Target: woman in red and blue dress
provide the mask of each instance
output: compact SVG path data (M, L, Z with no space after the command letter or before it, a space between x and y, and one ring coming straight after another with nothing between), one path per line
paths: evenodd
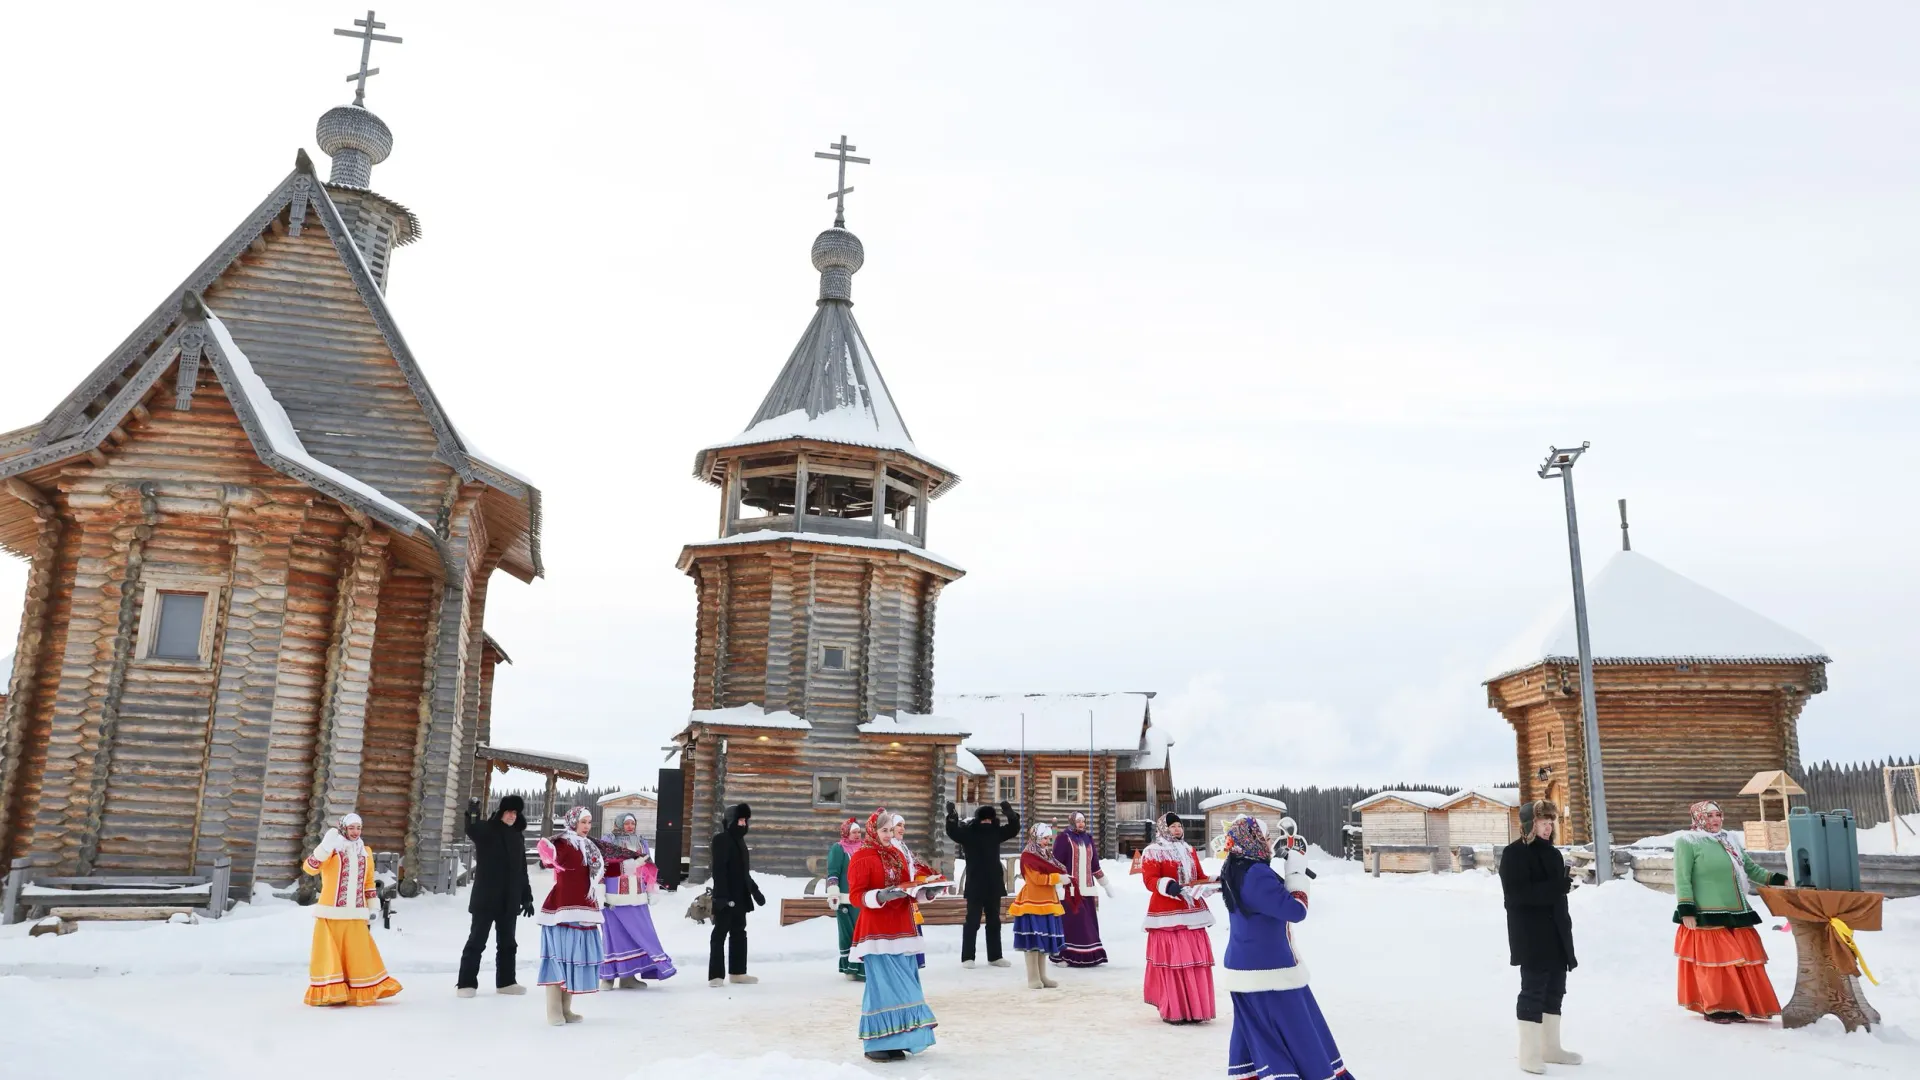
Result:
M914 860L889 836L893 816L882 807L869 817L861 848L850 858L847 873L847 899L859 908L848 958L864 966L865 980L859 1031L866 1059L878 1062L901 1060L934 1045L936 1018L925 1000L918 971L925 947L914 917L914 902L908 891L917 878Z
M547 989L547 1019L556 1027L582 1019L570 1007L573 995L596 993L600 987L600 969L604 959L602 932L604 913L594 894L594 886L602 881L606 861L597 843L589 837L593 815L585 806L577 806L567 813L564 830L537 843L540 862L553 871L553 883L538 913L542 951L538 982Z

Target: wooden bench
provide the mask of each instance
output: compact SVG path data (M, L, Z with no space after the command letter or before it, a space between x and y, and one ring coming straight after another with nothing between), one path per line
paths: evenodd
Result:
M787 926L817 918L828 918L834 915L825 897L782 898L780 925ZM967 903L963 898L951 897L923 903L919 905L925 926L960 926L964 924ZM1004 925L1012 920L1006 912L1012 901L1011 897L1001 898L1001 918Z
M221 918L228 905L231 877L231 858L224 856L217 858L210 873L198 875L99 875L79 877L36 876L31 857L13 860L0 901L0 926L37 918L52 908L72 909L145 908L195 911L209 918Z
M1438 873L1451 868L1451 856L1446 854L1444 848L1434 845L1375 844L1370 846L1369 851L1372 857L1372 876L1378 878L1382 871L1382 854L1424 854L1429 857L1431 872Z

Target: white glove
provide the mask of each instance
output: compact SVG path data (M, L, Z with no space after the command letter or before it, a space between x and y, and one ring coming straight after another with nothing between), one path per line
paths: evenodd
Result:
M1110 882L1104 876L1097 880L1102 890L1108 898L1112 898L1116 895Z
M314 858L322 861L333 852L343 850L347 847L347 843L342 833L337 828L329 828L314 851Z
M830 910L837 912L838 908L844 904L842 896L838 889L829 889L826 895Z
M1054 886L1055 895L1058 900L1064 900L1066 896L1066 888L1064 884L1059 884Z
M1308 863L1307 857L1304 853L1289 849L1284 858L1284 871L1287 877L1298 875L1304 876Z

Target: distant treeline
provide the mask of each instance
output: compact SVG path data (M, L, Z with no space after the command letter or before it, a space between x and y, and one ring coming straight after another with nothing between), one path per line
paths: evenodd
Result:
M1462 790L1462 785L1399 783L1373 786L1246 788L1230 789L1285 802L1302 836L1327 852L1337 854L1343 851L1345 842L1342 826L1349 821L1349 809L1353 803L1382 791L1428 790L1452 793ZM1211 787L1176 790L1175 804L1179 813L1199 815L1198 803L1229 790Z
M562 784L556 789L555 818L563 820L574 806L586 806L594 815L594 828L596 836L606 830L598 803L599 798L625 789L613 786L590 786L578 784ZM510 794L518 795L524 800L530 814L536 818L544 805L545 787L529 788L496 788L491 793L496 807L500 798Z

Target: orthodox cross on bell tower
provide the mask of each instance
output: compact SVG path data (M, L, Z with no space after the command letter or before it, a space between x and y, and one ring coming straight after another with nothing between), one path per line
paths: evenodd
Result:
M858 148L847 142L847 138L843 133L839 142L829 145L836 153L815 152L814 157L823 159L838 161L838 181L837 190L826 197L836 200L836 212L834 227L844 228L844 196L855 189L846 185L846 167L848 163L869 164L871 159L850 156L850 152Z
M354 25L363 29L358 31L339 29L333 31L334 35L362 39L362 50L359 71L347 77L346 81L358 83L353 105L363 107L366 79L379 73L379 68L369 68L371 45L374 41L396 44L402 43L402 37L378 34L376 30L385 29L387 24L375 20L375 12L370 9L364 20L353 20Z

